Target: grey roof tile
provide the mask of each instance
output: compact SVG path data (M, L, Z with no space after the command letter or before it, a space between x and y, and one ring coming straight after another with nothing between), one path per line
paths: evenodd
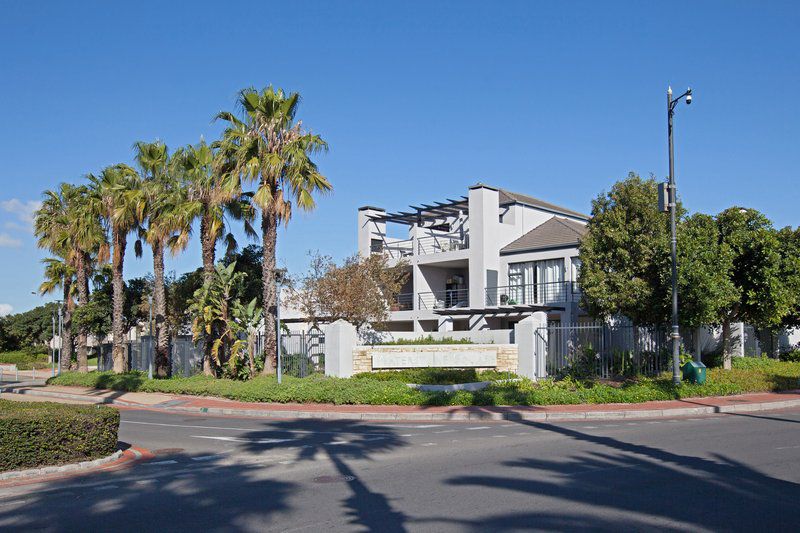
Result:
M501 253L517 252L573 245L577 245L588 230L586 225L564 218L554 216L501 249Z

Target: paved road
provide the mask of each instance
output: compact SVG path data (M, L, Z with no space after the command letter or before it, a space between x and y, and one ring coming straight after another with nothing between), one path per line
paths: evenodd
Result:
M252 420L179 415L125 410L120 439L158 452L156 459L124 471L31 486L0 489L0 530L145 531L201 530L212 531L491 531L591 529L612 530L650 529L692 531L748 530L797 531L800 523L800 410L744 415L722 415L691 419L586 423L391 423Z

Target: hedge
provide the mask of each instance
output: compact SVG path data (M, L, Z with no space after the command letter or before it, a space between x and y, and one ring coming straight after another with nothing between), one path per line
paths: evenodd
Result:
M635 403L647 401L800 389L800 363L747 359L734 361L734 370L710 369L706 385L684 384L678 387L674 386L669 375L653 378L630 379L623 382L581 381L572 379L531 381L526 379L512 382L495 382L482 391L427 392L410 389L403 381L387 380L382 376L375 379L365 376L350 378L335 378L316 375L303 378L284 376L282 385L278 385L275 378L260 376L248 381L240 381L201 376L187 378L149 379L142 373L119 374L92 372L83 374L67 373L50 379L47 383L133 391L214 396L249 402L359 404L382 405L535 405L622 403Z
M51 367L47 360L47 354L40 353L29 350L16 350L18 351L0 352L0 364L15 364L19 370L31 370L34 366L38 369Z
M47 402L21 402L0 400L0 471L34 468L43 466L58 465L96 459L110 455L117 449L117 438L120 419L118 410L103 406L82 406L59 404Z

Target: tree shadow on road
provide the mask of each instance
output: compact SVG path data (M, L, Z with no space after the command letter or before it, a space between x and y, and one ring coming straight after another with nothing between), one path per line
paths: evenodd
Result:
M329 458L337 473L335 477L322 480L338 482L348 487L350 494L344 501L351 529L360 525L370 531L393 532L404 532L407 518L403 513L394 509L386 496L368 487L359 477L358 472L348 463L355 460L368 460L377 454L390 452L404 445L404 441L390 425L379 426L357 421L296 421L272 422L268 430L250 432L240 436L247 441L246 450L257 453L279 446L279 443L270 443L270 438L288 438L294 443L296 462L311 461L318 457Z
M514 475L457 476L446 481L449 485L510 492L516 502L521 494L530 504L518 513L499 514L468 520L445 516L427 519L422 522L450 524L473 531L504 531L525 529L564 530L578 529L621 530L653 528L671 530L794 530L800 522L800 485L768 476L738 461L716 454L710 459L676 453L651 446L631 443L616 438L585 433L568 426L520 420L523 425L559 435L589 446L593 450L548 458L526 458L505 462L502 466L514 469Z

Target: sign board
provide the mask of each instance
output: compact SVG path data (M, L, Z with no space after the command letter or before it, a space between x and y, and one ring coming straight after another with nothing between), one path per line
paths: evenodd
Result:
M479 367L497 367L497 350L446 350L436 351L431 350L427 351L406 351L372 352L372 369L392 368L452 367L456 368Z

